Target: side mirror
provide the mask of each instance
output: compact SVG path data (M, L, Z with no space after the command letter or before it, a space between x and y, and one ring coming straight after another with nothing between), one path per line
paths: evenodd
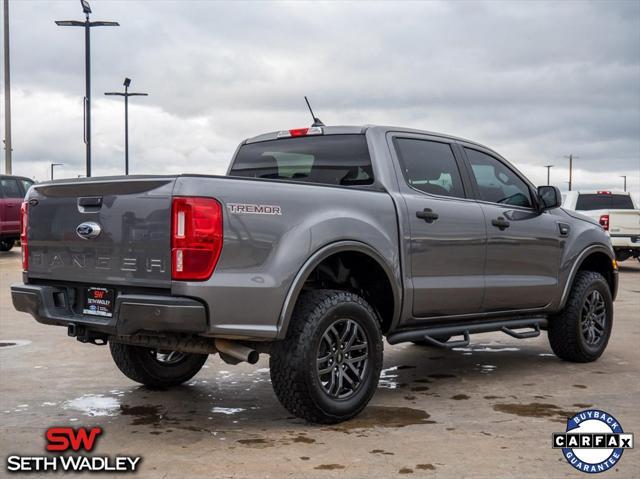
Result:
M554 208L561 206L562 202L562 197L559 188L552 186L539 186L537 189L539 198L541 205L541 210L546 210Z

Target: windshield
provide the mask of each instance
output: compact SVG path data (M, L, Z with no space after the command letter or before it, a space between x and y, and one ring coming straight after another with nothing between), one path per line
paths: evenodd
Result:
M588 211L589 210L634 209L633 203L631 199L630 195L616 194L580 194L577 200L576 206L576 210Z
M230 172L230 176L285 180L347 186L354 185L367 185L373 183L373 175L370 157L365 136L360 134L330 135L289 138L246 144L240 147Z

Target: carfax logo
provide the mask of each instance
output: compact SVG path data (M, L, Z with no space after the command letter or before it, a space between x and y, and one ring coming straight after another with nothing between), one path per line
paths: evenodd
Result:
M26 472L53 472L57 471L72 472L107 472L118 473L135 472L141 461L141 457L119 456L112 457L104 456L94 456L82 453L80 451L92 452L95 447L99 437L103 431L100 427L87 428L81 427L77 429L69 427L51 427L46 432L45 437L47 441L46 450L50 452L66 453L71 452L78 454L43 456L33 456L11 455L7 458L6 471L15 473Z
M633 434L625 433L616 418L601 410L592 409L580 412L568 420L565 433L553 433L552 447L562 449L563 455L572 467L580 471L588 473L599 473L611 469L620 459L624 450L633 448Z

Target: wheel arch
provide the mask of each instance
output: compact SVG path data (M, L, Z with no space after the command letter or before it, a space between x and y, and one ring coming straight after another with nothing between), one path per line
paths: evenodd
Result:
M402 297L402 291L400 275L385 259L381 254L368 244L357 241L338 241L324 246L311 255L299 270L289 288L279 317L277 339L284 339L297 301L305 286L314 272L321 266L332 260L345 255L359 255L363 258L367 258L369 262L368 266L379 268L380 278L385 280L384 288L388 290L388 299L392 300L392 305L380 308L385 298L380 298L377 306L374 300L372 305L381 316L383 333L387 332L399 320Z
M572 267L564 288L558 309L562 309L566 304L572 286L573 286L577 273L582 270L598 272L604 276L610 288L612 299L616 298L618 280L617 275L617 268L614 268L615 255L603 245L591 245L583 250L576 259Z

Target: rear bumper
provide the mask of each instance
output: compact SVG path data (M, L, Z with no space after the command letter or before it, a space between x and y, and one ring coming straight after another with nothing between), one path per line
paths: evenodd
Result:
M169 296L133 294L121 294L116 298L113 317L109 318L97 317L78 313L66 288L52 286L19 284L11 287L12 301L16 310L31 314L37 321L43 324L65 326L74 325L93 332L124 336L146 331L162 333L169 332L179 332L197 334L207 331L207 311L203 304L190 298Z
M628 249L640 249L640 235L611 235L610 237L612 245L616 250L621 248Z

